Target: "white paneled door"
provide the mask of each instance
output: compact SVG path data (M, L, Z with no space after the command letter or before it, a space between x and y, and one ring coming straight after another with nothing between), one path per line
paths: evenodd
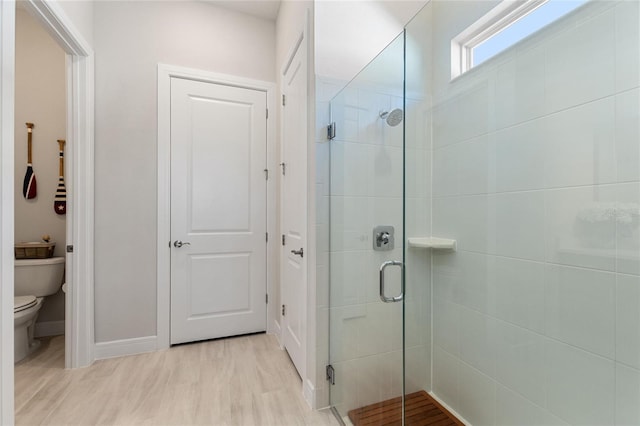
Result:
M262 91L176 78L171 78L171 344L266 331L266 108L266 93Z
M282 333L283 343L301 377L305 377L306 341L306 267L308 257L305 257L307 234L307 90L306 39L299 45L284 75L283 137L282 213L283 250L282 261Z

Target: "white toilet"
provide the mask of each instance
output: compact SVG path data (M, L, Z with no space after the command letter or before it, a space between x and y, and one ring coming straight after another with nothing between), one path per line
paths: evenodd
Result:
M14 283L14 362L18 362L27 356L39 346L40 342L34 339L34 328L39 311L42 306L44 297L55 294L61 288L64 274L65 262L65 257L54 257L45 259L15 259Z

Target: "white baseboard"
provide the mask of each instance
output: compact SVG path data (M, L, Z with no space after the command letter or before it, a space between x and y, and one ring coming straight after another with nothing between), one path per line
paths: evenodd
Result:
M65 320L60 320L58 321L36 322L35 327L34 336L37 338L41 337L50 336L65 335Z
M153 352L157 350L157 336L148 336L146 337L136 338L96 343L94 352L96 360L139 354L142 353Z
M319 387L315 389L315 400L314 409L319 410L323 409L330 408L330 404L329 387L324 385L323 387ZM329 382L324 382L327 383Z
M316 395L315 388L310 380L307 379L303 381L303 397L311 409L316 409Z
M278 321L274 319L273 324L273 326L270 331L271 334L275 335L276 338L281 349L284 349L282 342L281 333L281 327Z

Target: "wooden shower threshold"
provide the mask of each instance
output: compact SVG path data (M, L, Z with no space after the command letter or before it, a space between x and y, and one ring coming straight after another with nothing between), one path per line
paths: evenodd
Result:
M419 391L405 396L405 426L463 426L465 425L461 422L440 404L424 391ZM381 402L376 403L349 411L348 416L354 426L370 426L401 425L402 419L402 415L401 411L402 401L401 396Z

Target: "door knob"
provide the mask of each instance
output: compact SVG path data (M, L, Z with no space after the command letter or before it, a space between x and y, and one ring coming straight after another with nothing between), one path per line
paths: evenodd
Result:
M298 249L300 250L291 250L291 254L292 253L295 255L299 255L300 257L304 257L302 256L304 255L303 248Z
M177 240L173 243L174 247L179 248L183 246L184 245L190 245L190 242L183 242L179 240Z

